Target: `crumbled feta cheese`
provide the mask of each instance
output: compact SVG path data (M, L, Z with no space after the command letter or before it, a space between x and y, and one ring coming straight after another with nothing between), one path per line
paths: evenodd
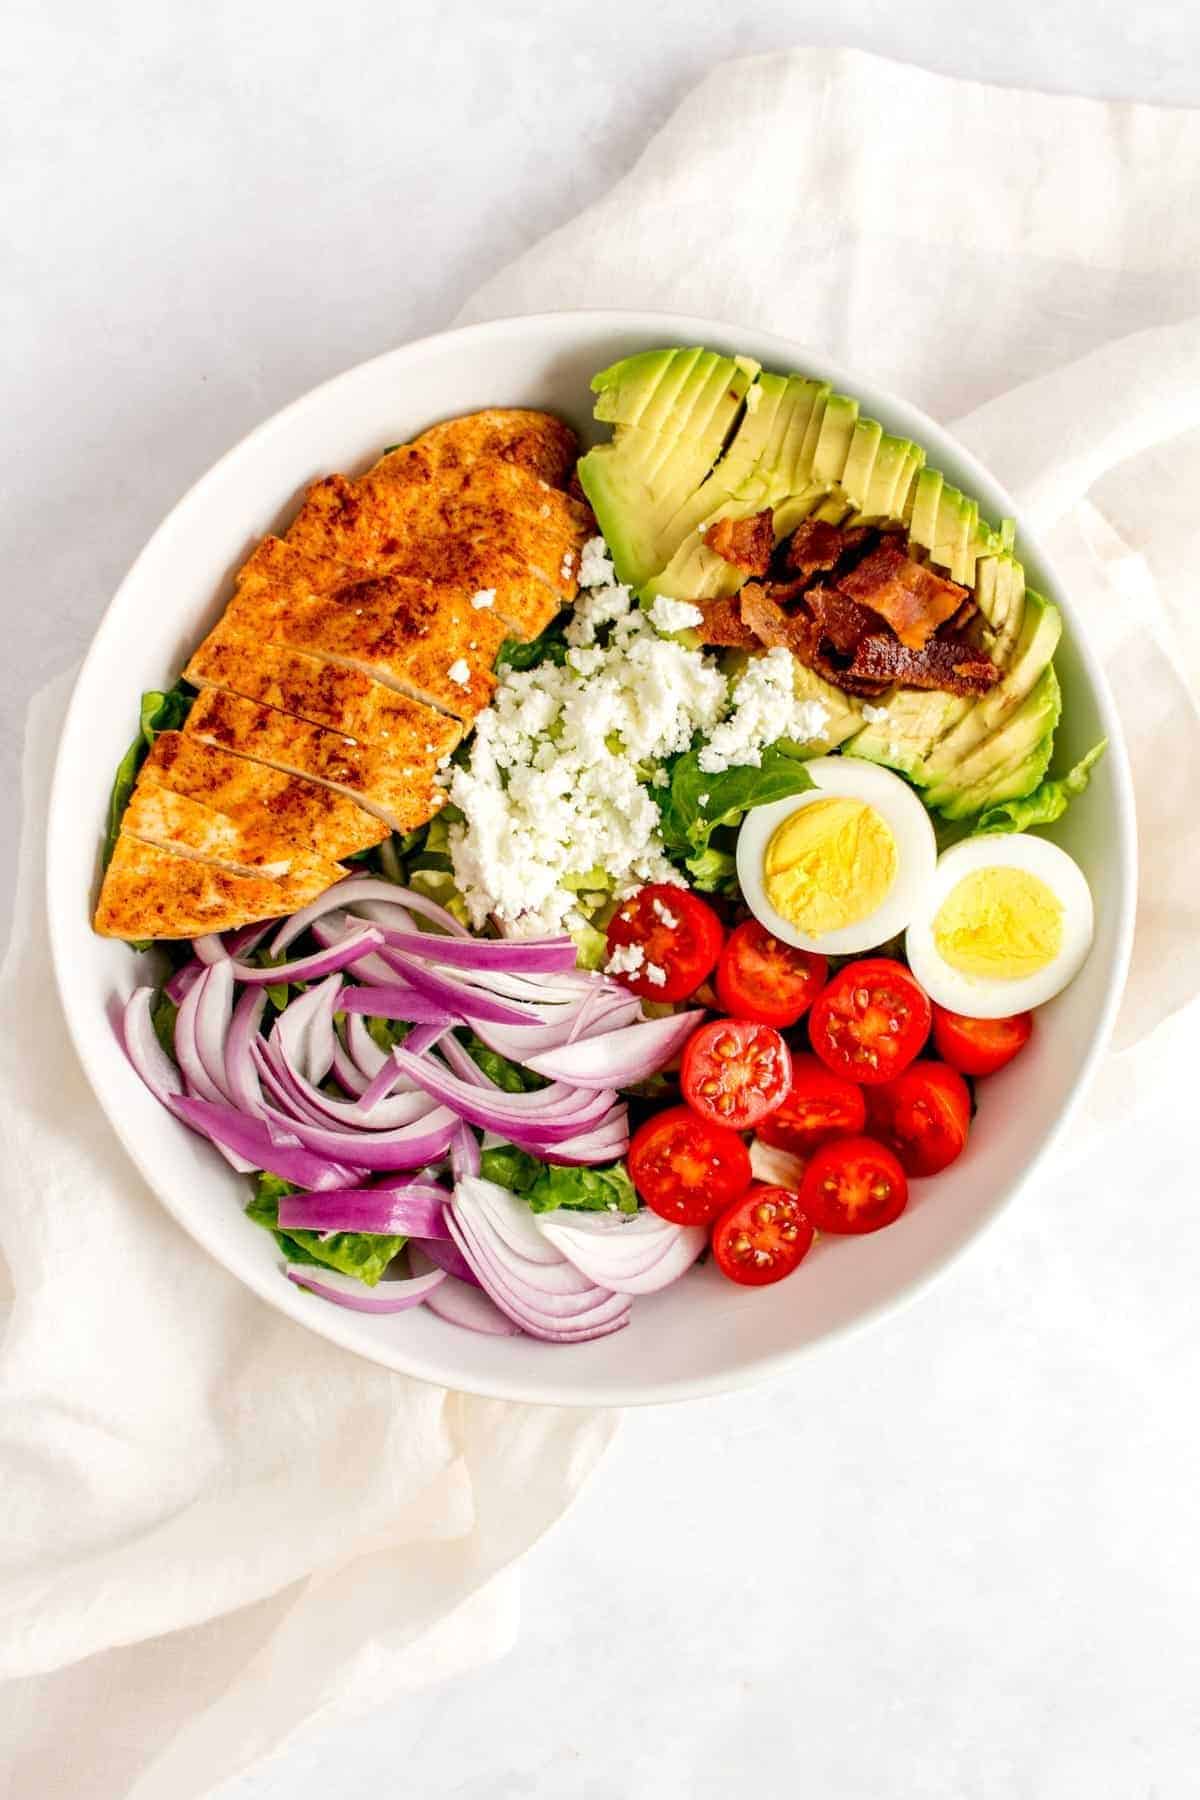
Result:
M579 576L580 585L587 588L610 586L615 580L613 567L604 538L598 535L586 541L581 549Z
M612 975L635 974L640 970L645 960L644 948L639 943L615 946L605 965L605 972Z
M675 599L665 595L657 595L649 611L649 617L656 629L665 634L672 634L703 623L704 613L699 607L689 602Z
M497 590L490 588L477 591L471 598L471 606L478 610L494 607Z
M660 987L665 986L667 978L666 970L655 963L647 963L645 967L645 975L652 985Z
M670 786L670 778L666 770L661 767L657 767L654 771L651 778L651 784L657 788L665 788Z
M464 687L469 684L471 671L466 659L461 657L453 662L447 671L448 678L456 684Z
M708 804L710 797L709 793L705 792L697 797L697 804L701 809L705 808Z
M861 710L864 721L870 724L879 723L887 720L889 716L886 708L864 703Z
M679 918L671 912L659 898L655 897L652 902L652 911L668 930L674 930L678 929L680 922Z
M718 772L733 766L761 764L763 747L785 738L802 744L818 737L829 718L828 707L820 700L796 698L791 653L784 647L778 646L751 659L732 687L732 713L709 734L707 743L699 750L699 767L706 772Z

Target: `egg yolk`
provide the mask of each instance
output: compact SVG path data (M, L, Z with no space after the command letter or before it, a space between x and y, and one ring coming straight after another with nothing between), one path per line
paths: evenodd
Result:
M866 919L882 904L897 874L896 841L886 821L873 807L851 798L823 798L798 808L780 823L768 842L764 859L764 888L769 903L798 930L813 938Z
M992 980L1016 980L1033 974L1050 964L1060 953L1063 937L1063 906L1046 882L1022 869L1005 866L982 867L961 879L947 895L933 921L933 938L939 953L948 964L966 974Z

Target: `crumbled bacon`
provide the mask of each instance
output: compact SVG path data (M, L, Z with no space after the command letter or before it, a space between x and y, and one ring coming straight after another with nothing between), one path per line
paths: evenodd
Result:
M839 527L827 521L808 519L798 527L788 543L785 558L786 568L806 578L834 568L845 547L845 536Z
M787 613L760 582L747 582L740 592L740 611L743 625L753 633L760 644L770 648L782 646L787 648L801 660L808 662L817 644L818 636L811 621L802 613Z
M768 508L747 519L718 519L704 533L703 543L726 562L753 575L767 573L774 549L773 511Z
M741 617L738 595L709 600L700 600L696 603L704 615L703 623L696 629L700 640L704 645L749 649L760 648L760 641Z
M812 616L819 638L828 641L841 655L852 656L858 644L865 635L882 630L884 623L880 616L835 588L819 586L810 589L803 597L802 605Z
M914 650L890 634L866 635L858 644L847 673L850 680L891 683L911 688L933 689L960 695L977 695L987 692L1001 677L1001 672L984 653L961 638L951 635L933 637L919 650Z
M895 539L884 539L852 569L838 580L841 590L881 615L894 630L899 641L909 649L920 650L938 628L959 610L968 590L911 559Z

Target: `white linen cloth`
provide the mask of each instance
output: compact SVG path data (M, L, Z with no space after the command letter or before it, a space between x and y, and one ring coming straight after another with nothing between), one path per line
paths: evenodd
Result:
M64 687L34 704L26 755L26 823L14 939L0 981L7 1030L0 1034L5 1147L0 1235L17 1292L0 1388L0 1475L6 1500L0 1595L0 1734L15 1756L12 1793L189 1800L310 1722L345 1716L501 1651L516 1629L511 1563L562 1510L602 1450L613 1421L450 1396L363 1364L263 1308L176 1230L124 1160L75 1065L51 989L39 893L45 787ZM469 317L597 304L687 310L784 331L905 393L955 426L1027 506L1107 659L1134 756L1143 856L1141 925L1119 1042L1069 1154L1079 1180L1166 1073L1178 1026L1158 1026L1196 993L1200 835L1186 777L1200 765L1200 726L1186 672L1200 664L1189 573L1200 547L1192 496L1200 470L1200 223L1189 201L1200 159L1200 116L989 89L850 53L793 52L720 67L686 101L615 192L487 285Z

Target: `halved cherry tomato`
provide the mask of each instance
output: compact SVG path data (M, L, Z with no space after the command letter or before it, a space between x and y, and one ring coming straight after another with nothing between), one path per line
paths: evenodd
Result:
M909 1193L904 1170L890 1149L868 1137L862 1136L829 1142L815 1152L802 1179L798 1195L800 1208L817 1230L835 1234L860 1234L875 1231L893 1222L904 1211Z
M643 953L637 968L616 976L634 993L646 999L673 1003L690 997L714 968L723 942L724 930L715 912L692 891L667 884L651 884L640 889L620 906L607 927L607 942L610 959L614 951L635 947Z
M738 1131L750 1129L782 1102L790 1083L790 1052L780 1033L772 1027L743 1020L719 1019L699 1027L685 1044L681 1067L681 1085L684 1099L703 1117Z
M835 1074L813 1054L792 1052L792 1083L782 1104L760 1123L757 1134L765 1143L802 1155L834 1137L860 1134L866 1126L866 1104L862 1089L845 1077Z
M931 1019L930 1000L905 965L886 958L860 960L843 967L818 996L810 1015L809 1032L813 1050L831 1070L865 1084L883 1083L900 1073L917 1055L929 1034Z
M750 1156L746 1146L736 1132L701 1118L687 1107L679 1106L653 1116L635 1132L628 1154L629 1174L639 1194L650 1208L673 1223L690 1225L705 1224L720 1210L745 1191L751 1180Z
M935 1004L933 1008L933 1038L937 1051L944 1061L965 1075L976 1077L988 1075L1007 1064L1027 1044L1033 1029L1033 1013L1025 1012L1005 1018L977 1019L958 1014Z
M919 1177L935 1174L953 1162L965 1147L970 1125L971 1097L963 1076L948 1065L930 1060L918 1060L893 1081L870 1089L867 1098L869 1129L895 1152L908 1176Z
M795 1192L780 1186L754 1186L740 1199L723 1211L713 1224L712 1247L714 1258L722 1273L737 1284L757 1286L773 1283L792 1273L810 1249L815 1235L812 1225L802 1212Z
M781 1027L794 1025L807 1010L826 981L827 963L825 957L796 948L775 937L758 920L748 920L734 929L721 954L716 973L716 992L723 1009L733 1016Z

